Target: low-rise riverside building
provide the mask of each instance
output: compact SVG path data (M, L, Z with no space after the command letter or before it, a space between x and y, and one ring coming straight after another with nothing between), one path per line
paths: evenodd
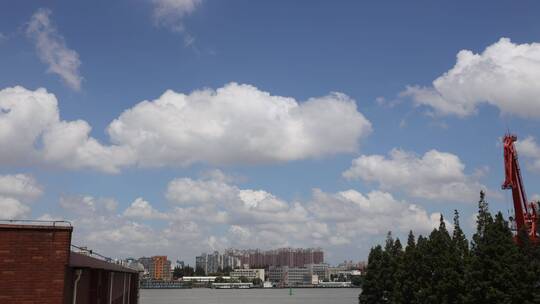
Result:
M352 287L352 283L350 282L320 282L317 287L326 288L348 288Z
M330 278L328 274L329 265L324 263L320 263L322 264L310 264L306 265L306 267L312 275L317 275L318 279L321 280L329 280Z
M235 269L230 273L230 277L234 279L239 279L240 277L244 277L250 280L251 281L255 279L255 278L259 278L262 281L266 280L265 279L265 270L263 269Z
M300 286L313 285L313 276L315 276L318 283L318 276L312 274L308 268L302 267L291 267L285 266L277 267L271 266L268 271L268 280L271 282L281 286Z
M182 279L183 281L188 282L194 282L209 283L213 283L216 279L218 277L214 276L184 276ZM229 276L223 276L222 278L226 280L230 280L232 278Z
M213 283L211 284L211 288L220 289L246 289L253 288L253 283L244 283L238 282L232 283L228 282L230 283Z

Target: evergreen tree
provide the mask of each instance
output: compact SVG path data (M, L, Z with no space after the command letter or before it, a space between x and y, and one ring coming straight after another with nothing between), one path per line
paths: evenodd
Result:
M466 298L466 282L465 277L469 261L469 244L460 226L459 219L459 214L457 210L454 210L454 222L453 220L454 230L452 236L451 251L451 260L452 270L450 273L448 280L453 283L453 287L451 299L457 303L463 303Z
M439 226L426 238L420 235L416 243L412 230L410 231L405 251L398 239L394 240L389 232L383 249L380 245L372 248L364 278L363 291L359 298L361 303L487 303L500 303L519 304L540 303L540 244L536 241L532 242L526 230L520 231L516 239L500 211L494 218L490 213L485 199L485 195L482 191L478 205L477 228L470 245L460 226L458 211L454 212L454 229L451 236L446 228L446 224L441 214ZM540 218L537 231L540 235Z
M535 286L531 292L533 294L532 299L532 303L540 303L540 240L537 240L536 243L533 243L532 253L530 257L530 262L532 270L534 274L533 285ZM536 227L537 228L536 235L540 237L540 215L537 220ZM537 202L537 210L540 210L540 203Z
M364 277L364 281L362 287L362 291L359 297L359 303L364 304L372 304L383 303L383 290L381 287L383 284L382 280L383 262L383 251L382 246L378 245L373 248L370 251L368 259L368 263L366 269L366 273Z
M417 267L417 261L418 257L414 235L412 231L410 231L408 236L407 245L396 270L394 292L393 299L394 303L415 303L415 299L416 283L418 278Z
M428 298L431 293L431 279L432 273L431 268L432 260L431 262L430 244L429 240L421 235L418 238L416 247L417 257L417 275L418 275L415 286L415 292L414 296L415 300L414 303L428 303Z
M394 240L392 236L391 232L388 232L385 246L383 254L382 265L382 284L381 286L383 295L383 299L385 303L391 303L393 294L394 282L394 276L396 268L396 252L397 248ZM400 243L398 246L401 247Z
M439 229L433 231L430 235L429 241L430 243L429 249L430 259L429 258L430 264L428 264L430 268L431 274L430 282L428 292L427 303L454 303L454 296L453 292L455 291L454 284L452 280L453 266L451 258L452 254L452 241L445 224L443 216L441 214L440 219Z
M500 212L496 216L494 221L487 209L487 203L484 202L486 206L479 208L477 233L473 236L473 242L471 254L471 261L467 279L467 285L468 289L467 302L472 303L522 303L520 298L516 296L519 289L519 274L517 272L519 260L518 248L513 239L512 233L507 223Z
M460 225L459 218L459 214L457 210L454 210L454 222L453 220L454 229L452 237L452 244L456 252L457 258L464 262L465 262L469 255L469 243Z
M391 293L389 297L389 302L394 303L400 303L401 293L403 281L399 278L402 276L403 268L403 256L404 252L399 238L395 239L391 254L391 262L392 284Z
M513 297L516 303L518 301L525 304L534 303L535 293L536 286L535 285L538 279L536 276L537 274L536 268L538 263L535 260L535 244L532 243L525 228L519 231L517 236L518 250L518 256L515 267L515 273L519 275Z
M488 205L485 199L485 195L482 190L480 193L480 199L478 203L477 228L475 233L472 238L470 263L466 275L466 287L467 285L466 300L467 303L474 303L485 297L484 292L488 287L488 282L476 280L484 276L485 272L480 254L486 242L485 235L486 226L491 225L493 221L488 209ZM486 302L477 302L481 304Z
M364 279L363 290L359 298L360 303L393 303L394 289L396 282L396 272L399 267L400 262L403 252L401 243L398 238L394 241L391 232L388 232L385 245L384 250L379 246L372 248L368 260L368 265L366 271L366 275Z
M480 199L478 203L478 209L479 209L477 217L477 230L473 237L473 248L476 243L481 243L484 238L485 234L486 227L491 224L492 224L493 220L492 216L488 209L488 204L485 198L485 192L481 190L480 195Z

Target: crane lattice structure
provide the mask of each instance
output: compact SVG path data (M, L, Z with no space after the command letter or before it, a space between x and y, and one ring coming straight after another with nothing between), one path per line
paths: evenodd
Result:
M537 208L538 202L528 202L524 186L518 159L518 155L514 144L517 140L517 136L512 134L506 134L503 139L504 149L505 182L502 185L502 189L511 189L515 214L515 224L518 234L522 229L526 231L532 241L537 241L539 237L537 231Z

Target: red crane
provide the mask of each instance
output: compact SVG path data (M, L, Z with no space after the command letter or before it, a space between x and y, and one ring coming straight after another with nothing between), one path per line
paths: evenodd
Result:
M536 241L538 237L536 228L537 220L537 208L534 202L528 202L521 175L517 152L514 143L517 139L517 136L510 134L506 134L503 139L504 149L505 180L502 185L502 189L512 189L513 202L514 206L516 227L518 232L522 229L526 230L531 240Z

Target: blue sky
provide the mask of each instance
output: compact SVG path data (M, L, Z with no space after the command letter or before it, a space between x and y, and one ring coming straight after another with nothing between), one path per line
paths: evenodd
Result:
M539 192L540 152L538 140L540 55L540 22L534 13L540 8L536 2L464 1L355 2L269 1L143 0L78 2L0 1L0 122L3 126L1 157L0 202L10 218L67 218L75 223L74 242L114 256L164 254L190 261L199 252L230 247L320 246L326 250L328 262L365 259L370 247L383 239L389 229L402 236L411 228L425 235L440 212L450 218L454 208L460 210L464 228L471 233L478 190L487 189L492 208L507 213L511 195L499 190L503 177L501 138L508 128L517 134L525 184L530 197ZM7 116L22 112L20 120Z

